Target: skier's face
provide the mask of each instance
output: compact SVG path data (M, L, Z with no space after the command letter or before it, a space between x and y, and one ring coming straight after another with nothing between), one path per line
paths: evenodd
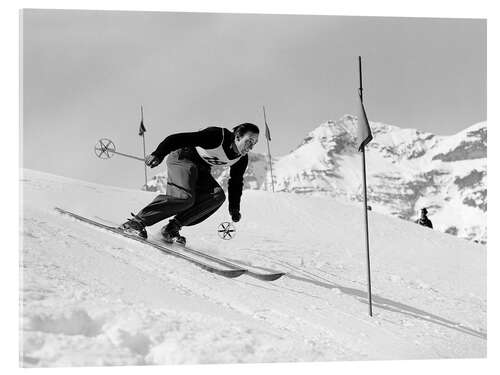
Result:
M259 135L256 133L251 132L247 132L242 136L241 137L237 136L235 138L235 144L238 151L241 155L245 155L257 144Z

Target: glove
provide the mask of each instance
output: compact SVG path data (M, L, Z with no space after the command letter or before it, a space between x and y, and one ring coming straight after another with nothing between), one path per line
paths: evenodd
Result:
M233 209L229 211L230 214L233 222L237 222L241 219L241 215L238 209Z
M161 163L162 159L161 159L156 156L151 154L152 155L147 155L145 159L145 164L151 168L153 168L157 166Z

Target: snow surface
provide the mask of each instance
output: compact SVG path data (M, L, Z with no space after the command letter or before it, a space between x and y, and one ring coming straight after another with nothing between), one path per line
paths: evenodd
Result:
M119 223L153 199L155 193L99 185L24 169L22 173L21 274L21 339L20 362L23 367L55 366L314 361L386 359L465 358L486 357L486 247L385 215L369 212L374 316L369 318L366 293L366 269L361 211L358 205L342 204L330 198L245 190L242 202L243 221L236 224L238 232L232 241L223 241L216 235L217 224L228 219L226 206L200 225L182 229L192 246L240 263L289 273L275 282L264 282L245 276L229 279L209 273L185 261L164 254L145 245L106 232L57 213L52 207L59 206L107 223ZM158 226L148 228L150 236L157 236Z

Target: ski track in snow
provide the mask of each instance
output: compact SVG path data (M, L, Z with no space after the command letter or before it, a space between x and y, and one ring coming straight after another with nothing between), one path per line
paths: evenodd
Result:
M373 319L368 316L364 243L360 226L362 215L358 207L343 205L330 199L245 191L242 200L243 220L237 224L237 236L231 241L221 241L216 234L218 222L227 221L226 206L196 228L186 227L183 231L193 247L244 265L288 272L275 282L264 282L245 276L229 279L209 273L191 264L131 240L117 236L57 213L52 207L60 206L91 218L104 218L112 223L120 222L154 198L154 194L98 185L23 169L23 201L21 243L21 345L20 362L22 366L114 365L396 359L486 357L486 247L370 212L372 267ZM151 236L159 230L159 225L147 229Z

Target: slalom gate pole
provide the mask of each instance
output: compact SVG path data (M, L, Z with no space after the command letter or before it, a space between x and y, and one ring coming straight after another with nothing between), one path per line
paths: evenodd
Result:
M271 180L272 191L274 192L274 180L272 166L272 157L271 157L269 141L266 135L266 140L268 153L269 163L270 168ZM264 119L266 128L267 130L267 122L265 108L263 105L263 109Z
M366 169L365 150L365 146L363 145L361 150L362 152L362 160L363 182L364 204L364 218L365 240L366 249L367 269L368 298L369 312L369 316L372 317L372 304L371 281L370 259L369 242L368 219L367 189L366 178ZM359 56L359 82L360 80L359 94L361 99L361 103L363 103L363 97L362 74L362 69L361 56Z

